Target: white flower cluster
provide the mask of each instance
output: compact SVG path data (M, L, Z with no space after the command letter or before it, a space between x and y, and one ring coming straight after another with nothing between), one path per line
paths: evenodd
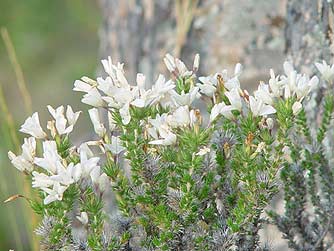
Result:
M99 164L100 158L95 157L89 146L94 145L99 147L103 154L108 152L115 156L127 150L117 135L124 130L117 127L112 114L117 111L121 117L123 127L131 122L131 108L138 109L148 107L161 107L167 112L147 117L145 121L140 121L139 126L144 126L150 145L172 145L177 143L177 129L186 127L193 128L200 126L202 118L199 110L193 107L194 101L202 97L204 101L209 99L210 115L209 126L213 124L220 115L233 121L237 116L251 113L253 117L261 116L266 117L276 112L275 105L275 100L281 98L294 98L293 113L297 114L302 108L302 101L319 82L317 77L310 78L296 72L290 63L284 62L284 69L285 75L275 77L274 70L269 71L271 77L268 84L261 83L253 95L249 95L247 91L241 89L239 79L242 72L242 66L237 64L233 75L229 77L226 70L213 75L200 77L197 84L195 75L199 65L199 55L195 56L192 70L188 70L182 61L167 54L164 60L168 70L173 74L173 79L167 81L161 74L149 90L145 88L146 83L144 74L137 74L136 85L130 85L124 75L123 65L119 63L114 65L109 56L108 60L102 60L103 67L108 75L105 79L100 77L95 80L85 77L75 81L73 90L85 93L82 102L94 107L88 111L95 133L99 136L99 140L82 143L79 148L74 147L70 149L72 155L78 155L79 161L74 161L61 157L59 150L59 144L70 134L81 112L74 112L69 105L66 110L62 105L55 109L48 105L48 109L53 119L47 123L47 127L50 131L50 139L40 125L38 113L35 113L24 122L20 131L33 137L25 138L22 147L22 154L17 156L13 152L8 153L11 162L18 170L32 175L32 185L46 193L45 204L62 199L63 194L70 185L75 183L84 184L88 182L97 188L103 191L108 181L107 175L101 172ZM325 80L331 82L334 78L334 66L329 66L325 62L315 64ZM104 124L99 113L99 107L105 108L108 116L108 128ZM36 156L36 139L42 140L43 152L42 157ZM269 124L273 124L272 118L267 118ZM200 154L205 154L208 149L204 149Z
M13 165L19 170L26 173L32 174L32 187L39 188L47 194L43 203L47 204L57 200L62 200L63 194L70 185L76 182L89 182L102 191L107 181L107 176L100 171L99 158L94 156L87 143L83 143L77 150L78 155L80 155L80 162L76 164L68 161L60 156L57 146L57 139L62 136L66 138L72 130L79 116L80 112L74 112L70 106L67 106L66 115L63 106L54 109L48 105L48 109L54 120L49 120L46 127L50 130L51 140L43 130L40 124L38 113L34 113L31 117L27 118L21 127L20 131L31 135L33 137L25 138L22 147L22 154L17 156L13 153L9 151L8 155ZM45 140L42 142L43 150L43 157L38 157L36 153L36 139ZM71 149L74 151L77 149Z

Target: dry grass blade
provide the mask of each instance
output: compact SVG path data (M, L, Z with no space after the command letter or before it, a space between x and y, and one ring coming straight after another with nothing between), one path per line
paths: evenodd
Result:
M8 55L16 76L18 88L23 99L26 112L30 114L32 111L32 102L30 94L27 88L22 69L17 59L16 51L11 40L8 32L6 28L2 27L0 32L3 40L5 44ZM8 127L11 138L16 150L20 150L20 143L17 134L15 126L14 120L8 108L2 88L0 87L0 109L2 113L5 117L6 123ZM33 232L33 228L37 226L38 222L37 218L32 209L30 207L25 213L27 230L31 236L33 250L39 250L39 244L37 239ZM33 191L32 191L30 183L25 179L20 176L15 175L15 181L17 185L23 184L24 194L32 198L34 197ZM16 224L18 226L14 220L13 224ZM21 242L19 244L23 245Z
M187 40L187 35L191 27L194 18L198 8L199 0L177 0L175 4L176 12L176 24L177 40L176 42L174 55L177 57L180 57L181 51L183 46L186 44Z
M14 143L15 149L18 151L20 149L20 145L18 137L16 132L15 125L13 118L11 114L8 109L4 94L1 85L0 86L0 108L2 113L5 117L6 122L10 131L10 135L13 143Z
M32 110L32 104L31 97L27 88L22 69L17 59L16 52L8 32L6 28L2 27L1 30L1 35L6 47L7 52L12 65L14 69L17 80L17 83L21 94L23 98L24 103L27 113L31 114Z
M19 140L17 135L14 121L12 115L9 110L7 104L1 85L0 86L0 112L4 115L6 123L10 133L10 137L14 145L16 150L19 151L20 149L20 145ZM38 242L32 231L35 226L37 226L38 221L32 210L30 207L26 213L26 219L27 229L31 235L33 244L34 250L38 250ZM15 181L17 185L23 184L23 188L24 192L27 196L32 197L33 193L30 185L28 181L20 176L15 175ZM11 218L14 226L14 231L17 232L18 238L16 241L17 245L22 245L22 242L20 241L20 235L18 229L18 223L14 214ZM7 186L6 181L2 182L6 192L10 192Z

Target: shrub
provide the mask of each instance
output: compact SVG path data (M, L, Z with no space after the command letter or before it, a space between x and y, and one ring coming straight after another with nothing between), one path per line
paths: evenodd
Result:
M261 82L253 96L240 88L239 77L242 71L241 64L236 64L234 75L228 75L227 70L208 76L196 78L200 57L196 55L192 69L187 69L183 62L167 54L164 61L171 74L170 81L161 75L149 90L145 88L145 76L138 73L135 85L130 85L125 77L122 64L113 64L110 58L101 61L108 77L95 80L85 77L74 82L74 90L84 93L82 102L94 108L88 110L97 139L74 146L69 136L81 112L74 112L70 106L48 107L52 119L47 122L48 135L40 125L38 113L34 113L21 127L20 131L32 136L24 139L21 156L9 151L9 157L15 167L30 178L39 195L39 199L28 199L31 206L43 219L36 233L42 236L41 244L45 250L266 250L259 242L259 231L269 219L264 212L275 194L283 187L286 211L283 217L270 210L269 215L288 240L291 247L297 250L324 250L326 237L331 237L334 230L332 222L334 194L334 177L327 154L332 156L333 152L326 153L324 144L332 118L334 104L332 91L327 91L323 99L324 106L322 120L315 136L308 123L304 106L308 101L312 90L319 85L319 79L297 73L289 62L284 63L285 75L276 76L271 69L268 85ZM324 63L317 65L328 85L333 80L334 68ZM40 142L43 149L40 155L36 149ZM308 213L308 202L315 211ZM101 111L107 119L105 124Z

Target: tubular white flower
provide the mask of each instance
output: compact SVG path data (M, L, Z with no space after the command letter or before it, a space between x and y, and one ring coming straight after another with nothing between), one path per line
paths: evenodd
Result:
M302 106L301 102L298 101L294 103L292 107L293 113L295 115L296 115L301 111L302 107Z
M254 116L263 116L272 114L277 112L276 111L275 108L270 105L266 105L262 100L254 98L255 97L251 96L249 98L250 107L251 111Z
M224 102L220 102L222 103L215 104L211 111L210 116L210 123L214 121L218 115L222 115L227 118L229 119L233 119L234 116L233 115L231 112L233 110L232 106L227 106Z
M114 66L113 68L114 65L113 64L110 56L108 56L108 59L101 60L101 62L104 68L105 72L109 74L110 76L114 76L114 68L113 70Z
M101 95L98 90L94 87L88 92L84 95L81 101L86 104L96 107L100 107L104 106L104 100L103 100Z
M80 164L75 165L72 163L71 163L66 167L60 162L58 160L57 165L57 174L50 177L50 179L55 181L58 182L63 185L68 186L74 183L75 182L79 181L80 177L81 177L82 171Z
M75 91L84 92L88 93L93 87L93 86L81 80L77 80L74 82L74 86L73 90Z
M128 103L126 103L119 111L122 119L122 123L125 125L129 124L129 123L131 119L131 117L129 109L130 108Z
M67 187L68 186L63 186L58 183L55 183L52 189L48 188L42 188L42 190L48 194L44 200L44 204L46 205L57 200L60 201L61 201L63 197L63 193L66 191Z
M194 59L193 66L193 71L197 71L199 67L200 61L200 55L198 54L196 54Z
M242 109L242 101L239 92L240 91L236 88L234 88L230 91L228 91L224 93L226 95L230 102L231 106L232 109L235 110L241 111Z
M164 113L166 114L158 115L157 115L155 119L149 119L149 123L154 127L148 128L148 132L155 140L149 142L149 144L158 145L171 145L175 143L177 139L176 135L172 132L171 128L168 124L168 114Z
M279 81L279 76L276 77L273 69L270 69L270 74L271 78L269 80L269 84L272 94L273 97L280 97L282 94L282 88L283 82L281 81Z
M214 76L210 75L210 76L203 77L205 76L199 77L199 81L202 83L197 83L196 86L200 88L200 92L207 96L212 97L216 91L217 82L217 78Z
M164 106L169 103L171 102L170 97L171 89L172 91L175 87L175 84L171 81L165 81L165 77L164 76L160 74L154 85L152 86L151 91L149 94L150 103L148 104L153 105L159 102Z
M33 171L32 174L33 175L32 182L32 187L35 188L44 188L53 186L56 182L56 181L51 179L51 177L43 173L38 173L40 172Z
M126 151L126 148L122 146L122 142L120 138L115 136L112 136L111 139L111 144L105 144L106 149L110 151L112 154L117 155L124 151L125 149Z
M86 178L90 177L90 174L95 167L98 167L99 158L97 157L91 157L90 152L91 154L90 149L88 152L87 149L85 147L81 147L83 148L80 148L80 165L82 172L81 176L82 178Z
M176 106L182 106L186 105L190 106L194 100L199 98L201 96L199 92L199 87L194 87L190 89L191 90L187 93L186 94L183 90L181 94L179 94L173 90L172 93L172 99L173 99Z
M69 105L67 106L66 115L67 121L69 125L73 125L73 127L76 123L78 119L80 114L81 114L81 111L75 112L73 112L73 110L71 106Z
M266 104L271 105L273 104L273 96L271 92L269 90L269 85L267 85L262 82L261 82L258 87L257 91L254 92L254 95L256 99L261 100Z
M57 151L57 146L55 141L44 141L43 144L43 158L35 158L34 161L35 164L41 167L47 171L51 174L55 174L57 171L57 162L59 162L61 161L61 157L59 155Z
M29 134L34 137L40 139L46 138L47 135L46 134L43 130L40 125L38 113L36 111L32 116L27 118L24 123L21 127L20 132L22 132L28 134Z
M64 114L64 108L65 107L61 106L55 109L51 108L53 107L49 105L47 107L50 113L53 117L55 120L55 126L59 135L68 134L73 131L73 124L67 127L66 128L67 121ZM72 112L73 114L73 111Z
M186 106L182 106L178 108L170 115L168 115L167 120L168 124L173 128L178 127L188 126L190 123L190 115L189 108L186 104Z
M185 65L180 59L176 58L175 58L169 54L166 54L164 60L164 62L167 68L170 72L178 75L181 77L188 77L192 75L193 75L193 71L189 71ZM199 55L197 58L195 55L194 66L196 66L198 62L199 64Z
M242 74L243 68L243 66L239 63L238 62L235 66L234 72L234 76L237 77L238 77Z
M319 79L315 76L314 75L311 79L311 81L308 76L304 75L305 76L301 76L297 81L296 88L295 92L298 100L301 100L310 93L313 88L318 85L319 81Z
M33 169L33 164L36 153L36 141L34 137L29 137L31 138L26 138L24 139L24 143L22 146L22 154L17 156L12 152L8 152L8 156L11 161L11 162L18 170L23 172L24 171L31 172Z
M294 94L296 87L296 83L297 73L294 69L291 63L286 61L283 65L284 71L286 75L286 77L283 77L284 83L284 98L286 99L290 97Z
M166 133L162 134L162 139L154 140L149 142L149 144L156 145L162 145L166 146L175 144L175 143L177 139L176 135L169 131L166 131Z
M90 118L92 122L94 129L95 133L100 137L103 138L106 133L106 130L103 124L100 119L99 114L99 112L97 108L93 108L89 110L88 110Z
M315 65L321 74L323 79L329 82L333 80L334 78L334 64L331 66L326 63L327 62L323 60L323 62L321 63L315 63Z
M114 85L113 86L113 82L110 76L105 79L101 78L103 77L98 77L97 80L97 84L98 82L97 88L106 94L106 95L111 96L113 95L112 89Z
M108 121L109 131L113 131L116 127L116 124L114 120L111 112L109 110L108 113Z
M145 84L146 78L144 74L140 73L139 72L136 76L136 82L139 89L145 89Z
M170 72L174 72L176 67L174 62L174 58L169 54L166 54L163 60L164 60L164 62L167 68Z
M82 212L81 211L80 216L76 216L76 217L83 225L87 225L88 223L88 214L86 212Z
M205 146L199 150L195 155L200 156L207 155L205 154L210 153L211 149L209 147Z

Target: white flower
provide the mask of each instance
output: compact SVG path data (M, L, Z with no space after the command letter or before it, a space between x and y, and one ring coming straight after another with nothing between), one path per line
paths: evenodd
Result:
M89 143L91 142L86 142L82 143L79 147L78 150L79 154L81 151L86 153L85 154L85 155L90 158L94 156L94 155L90 148L89 147Z
M257 91L254 92L254 95L256 99L261 100L266 104L271 105L273 104L273 98L271 92L269 90L269 85L267 85L262 82L261 82L258 87Z
M71 106L69 105L67 106L66 115L67 121L69 125L73 125L73 127L76 123L78 119L81 112L82 111L74 112L73 111L73 110Z
M315 65L321 74L323 79L329 82L333 80L334 78L334 64L331 66L326 63L327 62L323 60L323 62L321 63L315 63Z
M32 116L27 118L24 123L21 127L20 131L24 133L30 134L32 136L36 138L41 139L45 138L47 136L45 132L43 130L40 125L38 113L36 111Z
M67 120L64 114L64 108L65 107L61 106L55 109L51 108L53 107L49 105L47 107L50 113L53 117L55 120L55 126L59 135L70 134L68 133L72 132L74 124L71 124L67 127L66 128ZM72 109L71 107L69 112L68 112L70 116L79 116L79 114L74 114ZM77 118L71 117L71 119L73 119L76 121Z
M315 76L314 75L311 79L311 81L308 76L304 75L300 77L297 80L295 92L298 100L301 100L310 93L311 90L319 83L319 79Z
M194 72L198 70L200 62L200 58L199 54L196 54L194 59L193 66L193 70Z
M167 68L170 72L174 72L176 67L174 60L174 59L170 54L166 54L164 60L164 62Z
M300 101L306 96L308 95L314 86L318 85L319 79L315 76L314 76L310 79L307 75L303 74L299 74L295 71L293 67L289 62L285 62L283 66L284 66L284 69L287 76L282 76L281 78L284 85L284 98L288 98L294 95L296 95L297 99Z
M90 174L94 168L98 167L99 158L97 157L89 157L91 156L90 153L92 152L88 151L85 147L81 147L83 148L80 148L80 164L82 172L81 178L86 178L90 176Z
M108 113L108 121L109 131L113 131L116 127L116 123L113 118L112 114L109 110Z
M227 70L223 70L222 72L215 75L215 76L217 79L219 75L223 80L224 82L224 86L227 90L231 90L235 88L240 89L239 75L240 76L242 72L242 66L239 62L238 64L236 64L234 71L234 76L230 78L228 77Z
M191 90L187 93L186 94L183 90L181 94L179 94L173 90L172 93L172 98L174 101L176 106L182 106L186 105L190 106L194 100L199 98L201 96L199 92L199 87L194 87L190 89Z
M51 179L63 185L68 186L76 182L81 178L82 170L80 164L75 165L72 163L70 163L66 168L59 160L57 163L57 174L50 177Z
M113 95L112 91L113 85L114 87L111 77L106 77L108 78L104 79L102 77L98 77L100 78L97 78L97 88L109 96L111 96Z
M243 66L239 63L238 62L235 66L234 72L234 76L238 77L242 74L243 68Z
M162 139L154 140L149 142L149 144L156 145L162 145L166 146L175 144L175 143L177 139L176 135L171 132L172 131L164 130L159 130L159 133Z
M190 122L190 126L192 127L197 123L201 123L201 119L200 110L198 109L194 110L191 110L189 113Z
M100 137L102 138L106 134L106 130L103 124L100 119L99 114L99 112L97 108L93 108L89 110L88 110L90 118L92 122L94 129L95 133Z
M19 170L19 171L24 172L22 171L27 171L29 172L33 170L33 165L28 161L21 155L16 156L13 152L9 151L8 153L8 157L10 160L13 166Z
M111 76L114 76L114 66L112 62L111 58L109 55L108 59L101 60L103 66L106 73L107 73Z
M101 172L100 167L95 167L90 174L91 179L92 183L96 189L97 189L101 192L104 192L109 182L109 180L108 176L104 173L101 174Z
M283 82L281 81L279 81L279 76L276 77L274 72L273 69L270 69L270 74L271 78L269 80L269 84L272 94L273 97L280 97L282 93L282 88Z
M182 106L178 108L170 115L168 115L167 120L169 125L174 128L175 127L179 127L188 126L190 123L190 117L189 108L186 104L186 106Z
M139 72L136 76L136 82L139 89L145 89L145 84L146 78L144 74L140 73Z
M55 174L57 170L57 162L61 161L61 157L59 155L57 151L57 146L55 141L44 141L43 144L43 158L35 158L34 163L47 171L51 174Z
M274 109L271 105L267 105L261 100L257 99L252 96L250 96L249 99L251 112L252 112L254 116L263 116L271 114L276 113L275 107Z
M202 156L210 152L211 151L209 147L205 146L198 151L200 152L198 152L194 155L201 156Z
M167 68L170 72L175 74L181 77L188 77L192 75L193 73L193 71L189 71L185 65L180 59L176 58L175 58L169 54L166 54L164 60L164 62ZM195 68L198 63L199 65L199 56L195 56L194 64Z
M240 89L240 83L238 77L234 77L230 79L229 79L224 83L224 87L228 90L236 89Z
M169 114L165 113L161 115L157 114L156 118L153 119L151 118L148 119L150 124L154 127L150 127L146 130L148 130L149 135L156 139L158 139L158 132L159 128L166 127L167 125L167 119L168 115Z
M241 98L239 92L237 88L234 88L230 91L225 92L225 94L229 100L231 105L231 108L234 110L242 111L242 103Z
M88 214L86 212L82 212L81 211L80 216L76 216L76 217L83 225L87 225L88 223Z
M127 103L119 110L121 118L122 118L122 122L125 126L126 125L130 122L131 118L130 112L129 109L129 103Z
M128 87L129 85L127 80L124 75L123 65L121 64L117 64L119 65L115 68L116 72L116 76L118 81L118 84L122 87Z
M11 162L18 170L31 172L33 169L33 164L36 153L36 141L34 137L29 137L31 138L26 138L24 139L24 143L22 146L22 154L18 156L16 156L12 151L8 152L8 156L11 161Z
M171 103L170 96L170 92L175 88L175 84L170 80L166 82L164 76L160 74L154 85L152 86L151 91L149 94L150 104L151 105L153 105L159 102L164 106L164 107L170 103Z
M286 61L283 65L284 71L287 77L283 78L285 86L284 89L284 98L286 99L292 96L295 91L296 87L296 83L297 73L294 69L291 63Z
M122 146L122 142L120 138L115 136L112 136L111 139L111 144L105 144L106 149L110 151L112 154L117 155L121 153L122 151L126 150L126 148Z
M52 189L43 187L42 190L48 194L44 200L44 204L46 205L57 200L60 201L61 201L63 197L63 193L66 191L67 187L68 186L63 186L58 183L55 183Z
M93 86L81 80L77 80L74 82L74 86L73 90L75 91L84 92L88 93L93 87Z
M294 116L295 115L296 115L301 111L302 107L302 106L301 102L297 101L293 104L292 108Z
M266 123L268 127L270 130L273 129L274 125L274 120L271 118L267 118L266 121Z
M42 188L49 187L53 186L56 182L56 181L51 179L51 177L43 173L38 173L40 172L33 171L32 174L33 175L32 182L32 187L35 188Z
M218 115L222 115L227 118L230 119L232 119L234 117L232 113L231 114L232 106L227 106L224 102L220 102L222 103L215 104L211 111L210 116L210 123L214 121Z
M205 76L199 77L199 79L201 83L197 83L196 86L200 88L200 92L207 96L212 97L216 91L217 82L217 78L214 76L210 75L210 76L203 77Z
M103 100L101 95L98 90L94 87L88 92L84 95L81 101L86 104L96 107L100 107L104 106L104 100Z
M149 142L149 144L158 145L171 145L175 143L177 138L175 134L172 131L167 121L168 121L168 115L166 114L162 114L161 116L158 114L155 119L149 119L149 122L153 127L147 129L150 136L152 136L155 140Z

